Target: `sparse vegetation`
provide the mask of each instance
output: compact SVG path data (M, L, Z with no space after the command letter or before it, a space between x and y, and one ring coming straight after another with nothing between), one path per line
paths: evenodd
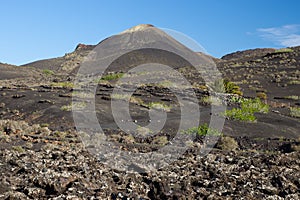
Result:
M269 111L269 106L261 101L259 98L255 98L257 99L245 99L241 100L240 107L241 108L234 108L225 112L225 116L229 117L231 119L240 121L255 122L256 120L256 116L255 118L254 113L268 113Z
M215 81L214 85L214 89L218 92L223 92L232 94L236 94L240 96L244 95L243 94L243 92L242 92L240 87L234 83L230 81L227 79L223 79Z
M240 96L231 96L229 100L230 103L241 104L241 102L242 102L244 98Z
M114 93L112 94L111 95L111 99L122 100L127 100L131 97L130 96L129 94L122 94Z
M300 100L300 96L292 95L290 96L285 96L284 99L294 100L297 101L295 100Z
M61 109L63 111L72 111L72 109L79 110L81 110L85 108L86 107L86 103L82 102L74 102L73 104L71 103L72 104L62 106Z
M53 71L48 69L45 69L41 72L43 72L43 74L48 75L51 76L49 75L54 75L54 72Z
M293 118L294 117L300 118L300 107L290 107L290 114Z
M6 142L8 142L10 139L10 137L6 134L2 131L4 130L1 130L2 129L4 129L0 127L0 137L0 141L2 141L2 140Z
M132 103L140 105L143 105L144 103L142 99L134 96L131 96L130 101Z
M11 148L15 151L19 153L23 153L25 151L22 146L14 146Z
M300 80L292 80L287 83L290 85L299 85L300 84Z
M82 91L78 92L79 91L74 91L72 94L73 97L82 98L93 98L94 96L95 95L91 92L86 91Z
M132 103L140 105L145 105L143 106L147 107L149 106L145 104L142 99L139 98L134 96L131 96L127 94L120 94L115 93L111 94L111 99L120 100L128 100L129 98L129 102Z
M44 123L39 125L41 126L39 127L43 127L41 128L45 127L49 127L49 124L48 123Z
M225 137L221 137L219 142L217 146L222 150L229 151L233 151L237 150L239 146L237 142L234 138L227 136L223 136Z
M240 87L234 83L226 79L224 80L224 84L225 92L227 93L236 94L242 96L243 94Z
M167 137L165 136L158 136L153 139L152 144L161 145L159 146L164 146L165 145L169 142Z
M167 112L169 112L171 110L171 106L169 106L161 102L151 102L145 106L147 106L147 107L159 110L163 110Z
M222 104L221 100L213 96L204 96L201 100L201 102L206 103L204 104L215 105L220 105Z
M267 98L267 94L264 92L257 92L256 95L259 99L266 100Z
M112 74L108 74L101 77L101 80L105 80L108 81L112 80L116 80L123 77L124 75L124 73L110 73Z
M177 84L167 80L163 81L162 81L156 84L158 87L167 88L173 87L177 87Z
M206 91L208 90L208 87L206 85L202 85L195 83L193 83L193 87L201 90Z
M184 133L189 134L195 134L200 136L211 135L218 136L222 135L222 131L221 133L220 131L210 128L209 127L206 123L197 127L193 127L188 129L189 130L184 131Z
M64 137L68 134L66 132L56 131L52 133L54 134L53 135L56 137L61 138L66 138Z

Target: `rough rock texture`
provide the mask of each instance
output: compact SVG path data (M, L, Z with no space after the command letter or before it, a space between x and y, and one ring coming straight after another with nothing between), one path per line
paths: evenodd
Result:
M300 191L300 154L296 150L286 154L279 151L258 151L249 149L237 151L222 151L215 149L208 155L202 158L198 155L196 146L179 159L167 167L159 170L141 174L135 173L128 173L109 168L101 163L84 148L76 134L69 133L68 135L51 131L38 125L30 126L24 122L6 121L1 120L0 171L0 199L126 199L130 198L135 199L288 199L292 200L299 199Z

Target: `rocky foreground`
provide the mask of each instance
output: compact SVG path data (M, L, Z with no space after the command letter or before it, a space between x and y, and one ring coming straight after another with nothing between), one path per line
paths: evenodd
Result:
M300 189L300 156L298 146L300 142L283 140L270 140L268 145L264 147L262 145L254 147L250 140L246 142L242 139L237 139L240 148L234 151L215 149L208 155L201 158L197 153L196 143L192 149L182 157L167 167L154 172L149 172L141 174L118 171L110 168L101 163L85 149L75 133L55 132L38 125L30 126L26 123L6 120L1 120L0 171L0 199L108 199L287 199L294 200L299 199Z

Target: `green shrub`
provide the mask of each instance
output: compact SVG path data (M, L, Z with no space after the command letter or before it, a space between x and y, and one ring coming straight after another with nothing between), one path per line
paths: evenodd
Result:
M148 104L144 106L158 110L163 110L167 112L170 112L171 108L171 106L169 106L161 102L151 102Z
M266 100L267 98L267 94L264 92L257 92L256 95L257 97L263 100Z
M124 73L110 73L112 74L108 74L101 77L101 80L106 80L106 81L119 79L119 78L123 77Z
M73 104L71 103L72 104L62 106L61 109L63 111L72 111L72 109L77 110L81 110L85 108L87 106L85 102L74 102Z
M290 80L288 84L293 85L299 85L300 83L300 81L298 80L291 80L291 82Z
M44 69L42 72L44 73L42 74L49 75L53 75L55 73L53 71L48 69Z
M49 127L49 124L47 123L44 123L40 124L40 127Z
M300 107L290 107L290 114L292 117L296 117L300 118Z
M167 136L157 136L159 137L155 137L151 143L154 144L161 146L163 146L167 144L168 144L169 141L168 140Z
M240 87L234 83L230 81L227 79L222 79L215 81L214 86L213 86L215 91L218 92L223 92L232 94L236 94L240 96L244 95L243 94Z
M189 134L196 134L200 136L211 135L218 136L222 135L222 132L220 132L217 130L210 128L209 127L207 124L202 124L204 125L201 125L197 127L193 127L188 129L189 130L184 131L184 133Z
M72 96L72 97L83 98L93 98L94 96L95 95L91 92L87 91L79 91L81 92L77 91L73 91Z
M240 96L244 95L243 94L240 87L234 83L226 79L224 81L224 88L226 93L235 94L239 95Z
M128 99L130 103L132 103L140 105L144 105L146 107L150 107L148 103L148 105L143 102L143 100L137 97L129 95L130 94L122 94L114 93L112 94L111 95L111 99L118 100L123 100L128 101Z
M294 95L290 95L292 96L285 96L284 99L295 100L300 100L300 96Z
M111 95L111 99L122 100L126 100L130 99L130 95L128 94L122 94L114 93L112 94Z
M215 81L213 87L213 89L217 92L225 93L223 92L225 92L224 81L223 79L219 79Z
M56 137L61 138L65 138L67 134L67 132L55 131L54 133L53 131L53 136Z
M213 96L205 96L201 98L201 102L206 104L213 105L220 105L222 104L221 100Z
M231 119L241 121L255 122L256 120L256 116L255 118L254 113L268 113L269 111L269 107L268 105L263 103L259 98L255 98L257 99L245 99L241 100L240 107L241 108L234 108L225 112L225 116L229 117Z
M261 101L259 98L254 98L256 99L244 99L241 103L241 109L247 111L249 111L253 113L268 113L269 111L269 106Z
M222 150L229 151L233 151L237 150L239 146L237 142L234 138L227 136L223 136L225 137L221 137L220 141L218 142L217 147L221 149Z
M14 146L11 148L15 151L19 153L23 153L25 151L22 146Z
M227 110L225 115L231 119L234 120L242 121L255 122L256 120L255 115L254 117L253 113L249 112L245 112L244 110L238 108L234 108L231 110Z

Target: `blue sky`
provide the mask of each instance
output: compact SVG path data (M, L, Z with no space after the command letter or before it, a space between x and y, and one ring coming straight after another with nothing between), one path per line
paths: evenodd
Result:
M193 1L157 0L118 0L105 1L95 0L78 1L70 0L11 0L9 1L1 1L0 6L1 10L0 15L0 62L15 64L24 64L35 60L53 57L62 56L66 53L73 51L78 43L95 44L107 37L139 24L148 23L156 26L175 30L183 33L191 37L204 47L209 54L218 57L234 51L253 48L295 46L300 44L300 1L254 0L249 1L233 0L197 0Z

